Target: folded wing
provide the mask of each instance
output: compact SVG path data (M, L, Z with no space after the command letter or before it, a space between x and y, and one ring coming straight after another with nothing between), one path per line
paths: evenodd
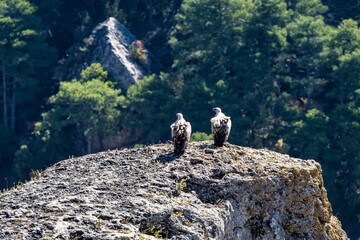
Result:
M222 146L228 139L230 133L231 127L231 121L230 117L224 116L219 116L211 119L211 123L212 133L214 141L214 144L217 146Z
M175 122L175 123L171 125L172 134L172 138L174 146L174 151L176 154L180 154L184 152L190 139L191 133L191 126L189 122L183 121L178 121L180 122Z

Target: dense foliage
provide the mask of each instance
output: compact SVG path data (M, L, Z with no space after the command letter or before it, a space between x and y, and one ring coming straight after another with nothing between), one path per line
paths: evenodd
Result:
M138 144L144 144L169 140L169 126L175 119L175 112L182 112L187 120L191 122L194 133L193 140L209 139L209 120L212 115L211 107L220 106L226 114L232 116L233 126L229 141L236 144L260 148L267 148L302 158L314 158L322 164L325 183L335 214L339 217L350 236L354 238L360 235L360 67L360 30L358 25L360 6L358 1L310 0L191 0L178 1L125 0L78 1L2 0L0 4L0 16L1 114L0 187L9 187L13 182L27 177L30 170L40 168L72 155L79 155L102 149L102 141L106 136L117 135L123 127L143 132ZM107 78L107 74L98 63L82 72L82 78L71 82L54 83L50 80L55 60L63 57L67 48L76 41L81 41L95 25L110 16L114 16L126 24L162 62L166 70L161 74L148 76L135 85L131 86L123 96Z

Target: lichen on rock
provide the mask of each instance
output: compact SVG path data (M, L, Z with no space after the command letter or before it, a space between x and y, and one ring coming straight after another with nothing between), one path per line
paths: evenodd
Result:
M320 165L312 160L303 160L266 150L259 150L227 144L222 147L214 147L210 141L190 143L186 152L182 155L172 154L172 144L160 144L138 149L126 149L109 151L61 161L42 172L40 176L17 189L0 194L0 239L182 239L186 240L208 239L348 239L338 219L332 215L332 211L323 182Z

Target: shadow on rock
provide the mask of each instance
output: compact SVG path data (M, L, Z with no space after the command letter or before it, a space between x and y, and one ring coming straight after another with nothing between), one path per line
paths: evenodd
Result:
M165 154L157 157L156 160L157 161L161 161L159 162L163 163L171 162L179 158L183 154L167 153L169 154Z
M201 149L214 149L218 148L218 147L212 144L203 144L198 147Z

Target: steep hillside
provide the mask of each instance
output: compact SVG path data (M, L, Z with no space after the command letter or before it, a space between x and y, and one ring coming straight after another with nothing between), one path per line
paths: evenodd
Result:
M267 150L257 150L228 144L222 148L214 147L210 141L191 143L186 153L180 156L174 155L170 144L159 144L140 149L113 150L62 161L47 169L27 183L14 190L0 194L0 239L154 239L158 238L175 239L342 239L348 239L338 219L332 215L332 210L323 183L320 164L312 160L301 160Z

